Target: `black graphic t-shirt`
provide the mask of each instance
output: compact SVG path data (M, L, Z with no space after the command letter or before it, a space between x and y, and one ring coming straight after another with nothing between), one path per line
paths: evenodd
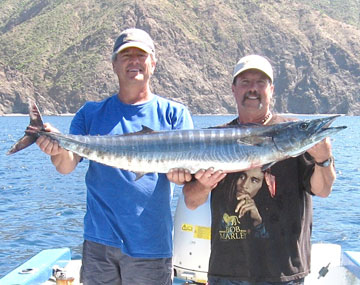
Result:
M284 160L273 165L269 171L263 175L245 172L228 174L224 180L212 191L211 198L212 220L211 243L211 255L209 265L209 275L223 278L247 281L266 281L273 282L288 281L305 277L310 271L310 244L312 221L312 200L310 190L310 178L313 172L313 163L310 156L305 154L298 157ZM272 188L265 177L272 177L275 182L276 187ZM245 210L245 215L234 211L238 208ZM246 195L241 193L252 193Z

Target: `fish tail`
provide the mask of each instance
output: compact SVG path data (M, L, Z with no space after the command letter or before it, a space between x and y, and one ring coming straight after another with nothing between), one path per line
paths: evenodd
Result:
M11 147L7 153L7 155L10 155L15 153L31 145L36 141L39 136L39 132L44 131L44 127L41 115L37 106L34 102L29 99L29 111L30 123L26 130L25 131L25 135L20 139Z

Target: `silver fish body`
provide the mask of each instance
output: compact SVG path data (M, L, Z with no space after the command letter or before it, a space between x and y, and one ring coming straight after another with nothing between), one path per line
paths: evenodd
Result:
M216 170L222 170L228 172L240 171L269 164L299 155L326 137L335 134L345 127L329 128L322 128L336 117L329 117L320 119L292 122L288 122L270 126L254 126L188 130L178 130L154 132L145 128L140 132L127 135L111 136L87 136L65 135L54 133L41 133L59 142L60 146L77 154L82 157L110 166L138 173L156 172L161 173L166 173L173 168L184 168L194 173L200 169L205 169L212 167Z
M269 165L287 158L297 156L303 153L308 149L326 137L333 135L347 127L329 127L337 116L333 116L310 120L286 122L269 126L256 125L246 126L189 130L153 131L145 127L141 131L131 134L111 136L90 136L70 135L41 131L42 120L35 104L30 109L30 116L37 126L27 130L25 136L9 150L8 154L14 153L26 147L34 141L41 135L47 136L57 141L61 147L77 154L82 157L110 166L142 174L151 172L166 173L173 168L184 168L194 173L200 169L205 169L212 167L216 170L222 170L228 172L241 171L252 168ZM33 136L29 143L27 136Z

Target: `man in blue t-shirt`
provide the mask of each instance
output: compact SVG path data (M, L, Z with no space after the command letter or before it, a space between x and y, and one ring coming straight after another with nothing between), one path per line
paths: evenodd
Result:
M83 284L142 284L146 285L171 284L172 262L172 221L170 205L174 184L170 183L165 174L149 173L137 180L134 173L90 161L86 176L87 196L87 209L84 221L84 239L81 276ZM155 130L190 129L194 127L189 111L181 104L162 98L152 93L150 89L150 78L155 69L156 61L153 41L145 31L138 29L127 29L121 33L114 45L112 59L113 69L118 78L119 84L119 92L100 102L88 102L78 110L71 124L70 133L78 135L116 135L140 131L143 125ZM51 156L51 160L59 173L67 174L74 170L81 160L79 156L60 147L56 142L41 136L37 141L41 150ZM57 131L54 127L46 123L46 131Z

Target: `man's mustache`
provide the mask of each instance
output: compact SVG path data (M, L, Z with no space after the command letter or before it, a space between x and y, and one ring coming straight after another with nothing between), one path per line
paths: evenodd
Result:
M263 105L262 106L261 99L261 95L256 91L248 91L244 96L242 104L243 103L244 105L245 100L250 98L251 97L257 96L256 97L258 101L259 99L259 104L258 109L261 109Z

